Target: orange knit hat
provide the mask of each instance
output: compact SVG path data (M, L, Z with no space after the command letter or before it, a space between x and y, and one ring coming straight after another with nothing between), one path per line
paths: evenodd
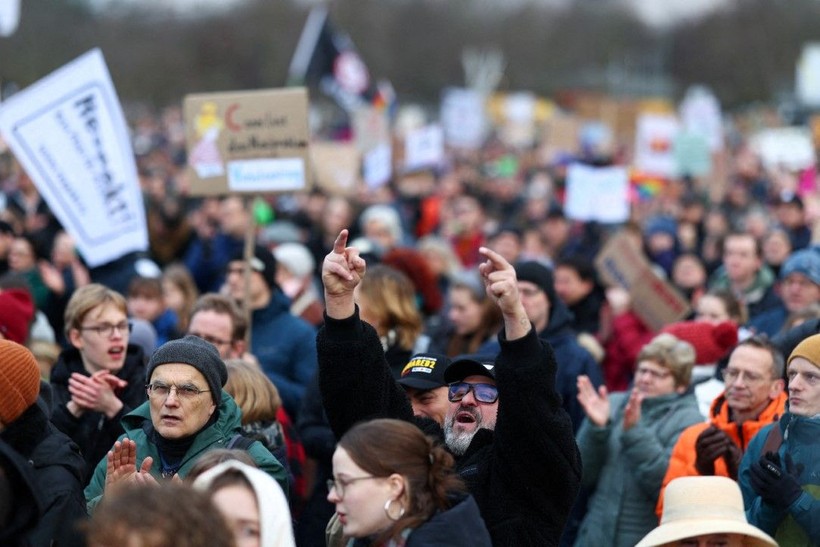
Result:
M39 368L33 354L26 348L14 342L0 339L0 422L7 424L14 422L28 408L36 401L40 387L40 377Z

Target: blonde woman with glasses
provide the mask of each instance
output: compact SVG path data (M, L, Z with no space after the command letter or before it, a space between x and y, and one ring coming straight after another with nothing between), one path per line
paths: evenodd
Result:
M632 547L658 524L654 510L673 446L684 428L703 420L694 396L689 388L696 353L692 345L664 332L654 338L639 352L633 386L630 391L609 395L603 386L596 391L586 376L578 377L578 399L586 414L577 437L583 464L583 485L590 493L588 508L575 542L576 546L606 545Z

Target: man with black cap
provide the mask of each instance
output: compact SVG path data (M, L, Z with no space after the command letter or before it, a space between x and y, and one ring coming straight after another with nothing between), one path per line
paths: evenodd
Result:
M488 295L498 305L504 319L504 328L499 337L501 349L490 370L476 359L456 360L445 373L450 403L443 427L431 419L414 416L408 397L392 377L377 332L360 319L352 294L365 273L366 265L354 247L347 247L348 230L342 230L322 266L326 308L325 324L317 337L322 398L329 421L337 439L360 420L376 417L390 417L412 421L429 434L444 441L446 428L452 429L445 443L455 456L456 468L478 504L495 545L557 545L579 488L581 464L570 421L554 387L556 363L549 345L539 339L522 305L513 267L501 255L483 246L478 250L483 261L478 267Z
M284 406L290 416L296 419L306 387L316 371L316 348L314 327L300 318L290 314L290 301L275 282L276 260L270 251L258 244L249 262L251 272L247 292L247 306L250 310L251 338L250 352L256 357L265 373L277 387ZM226 287L231 297L242 306L246 299L243 256L239 253L229 262L226 277Z
M151 484L162 478L185 477L201 454L214 448L226 448L241 430L241 412L235 402L222 388L227 380L227 369L213 344L195 336L189 335L181 339L170 341L158 348L149 361L146 373L148 401L124 417L122 422L126 433L116 442L107 456L100 461L85 492L89 510L93 510L105 490L122 483ZM287 494L288 490L287 473L274 457L258 440L246 449L258 466L275 478Z
M441 425L444 425L444 420L450 405L448 398L448 385L444 378L445 372L450 364L450 359L443 355L431 353L415 354L401 372L400 377L397 381L404 389L411 403L414 415L431 418Z
M587 375L596 388L603 383L603 377L599 365L592 355L578 343L578 333L572 327L573 316L555 291L553 273L549 268L536 261L527 261L516 263L515 269L521 301L528 316L540 338L552 346L558 365L556 381L556 388L561 395L564 408L569 414L576 432L580 426L585 414L577 399L577 379L579 375ZM493 353L497 348L497 344L491 344L489 353Z

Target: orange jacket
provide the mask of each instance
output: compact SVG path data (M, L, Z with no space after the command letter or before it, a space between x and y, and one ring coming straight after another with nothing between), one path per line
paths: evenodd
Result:
M711 403L709 422L692 425L683 431L673 449L656 508L656 512L659 518L662 514L663 504L663 494L666 486L673 479L684 476L699 476L695 466L696 458L695 446L698 436L711 424L726 433L745 452L750 441L762 427L780 418L784 412L788 394L784 391L763 410L756 420L747 420L740 426L730 420L728 405L725 400L725 392L720 395ZM723 458L718 458L715 462L715 476L729 476L727 467Z

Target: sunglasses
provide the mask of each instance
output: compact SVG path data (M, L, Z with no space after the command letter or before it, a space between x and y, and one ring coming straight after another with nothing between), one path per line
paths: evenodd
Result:
M491 384L479 383L456 382L449 385L448 398L450 402L460 402L472 389L476 401L489 404L494 403L498 397L498 393L497 386Z

